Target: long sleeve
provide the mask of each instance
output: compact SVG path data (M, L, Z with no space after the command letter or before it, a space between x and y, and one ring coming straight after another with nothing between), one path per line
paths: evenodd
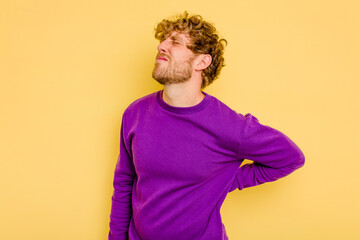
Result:
M301 150L297 147L295 143L282 133L270 127L260 124L256 118L250 114L245 115L245 121L240 138L238 153L239 159L248 159L253 161L253 163L244 165L239 168L237 172L233 183L230 190L241 189L258 185L266 182L270 182L286 176L297 169L304 165L305 158Z
M112 205L110 217L110 229L108 239L111 240L128 240L128 232L130 221L132 214L132 205L131 201L133 182L134 184L135 173L134 166L132 160L132 156L130 148L126 141L125 136L126 136L125 129L126 129L125 116L123 116L123 120L121 126L120 151L115 170L113 183L114 189L112 200Z

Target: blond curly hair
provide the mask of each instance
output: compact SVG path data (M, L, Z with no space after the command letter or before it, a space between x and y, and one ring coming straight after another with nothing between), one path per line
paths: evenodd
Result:
M178 16L173 19L164 19L159 23L155 29L155 38L161 42L164 40L174 31L181 33L187 34L190 39L190 43L186 46L196 54L209 54L212 58L212 62L202 73L202 88L207 86L217 79L224 64L224 59L223 55L225 46L227 45L227 41L222 38L220 40L215 27L211 24L203 20L200 15L189 16L186 10L183 14Z

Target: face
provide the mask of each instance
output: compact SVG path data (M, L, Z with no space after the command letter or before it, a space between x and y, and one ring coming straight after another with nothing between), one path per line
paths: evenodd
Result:
M158 53L156 57L156 61L154 69L152 74L153 78L163 85L177 83L181 83L189 80L192 75L193 69L192 63L195 58L195 54L191 50L186 47L190 42L186 35L180 33L174 32L158 45Z

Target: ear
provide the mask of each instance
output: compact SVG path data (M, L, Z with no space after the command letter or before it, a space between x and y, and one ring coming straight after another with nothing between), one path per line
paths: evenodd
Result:
M207 68L211 63L212 62L212 58L211 55L207 54L200 54L197 58L195 69L196 70L203 70Z

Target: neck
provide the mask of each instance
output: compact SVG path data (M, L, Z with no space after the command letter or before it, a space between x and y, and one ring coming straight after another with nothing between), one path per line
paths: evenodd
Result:
M201 91L201 87L199 86L194 86L188 82L184 82L184 83L164 85L163 98L164 102L165 102L170 105L176 107L189 107L194 106L198 104L203 100L204 96L204 95Z

